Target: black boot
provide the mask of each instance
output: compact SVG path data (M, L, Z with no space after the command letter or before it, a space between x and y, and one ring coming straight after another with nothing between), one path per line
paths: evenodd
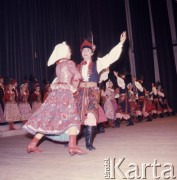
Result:
M157 114L155 113L153 113L152 117L154 118L152 119L157 119Z
M81 126L80 132L77 137L77 139L80 139L85 137L86 133L86 128L83 124L83 126Z
M138 116L138 118L137 116L138 122L142 122L142 116Z
M95 150L95 147L93 145L93 141L95 136L96 126L86 126L86 134L85 134L86 148L89 150Z
M170 114L173 116L175 116L175 112L173 110Z
M133 118L129 118L128 121L129 123L125 126L133 126L134 124L133 120L131 119Z
M115 123L115 127L118 128L120 127L120 118L116 118Z
M170 113L167 111L165 114L167 117L170 116Z
M162 113L160 113L160 118L164 118L164 114Z
M105 131L105 130L102 123L99 123L97 126L97 132L98 134L106 132Z
M152 121L152 117L149 115L147 118L146 122L148 122Z

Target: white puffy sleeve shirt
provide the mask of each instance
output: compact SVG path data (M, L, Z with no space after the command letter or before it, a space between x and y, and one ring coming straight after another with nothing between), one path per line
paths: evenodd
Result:
M122 46L123 46L121 42L115 46L108 54L101 58L98 58L97 61L97 71L99 74L102 70L107 68L113 63L117 60L118 60L121 54L122 50Z

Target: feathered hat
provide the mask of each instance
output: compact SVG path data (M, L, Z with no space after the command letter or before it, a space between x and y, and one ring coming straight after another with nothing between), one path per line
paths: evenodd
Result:
M88 36L82 43L80 49L81 52L83 48L90 48L92 51L93 53L96 49L96 46L93 42L93 35L91 31Z

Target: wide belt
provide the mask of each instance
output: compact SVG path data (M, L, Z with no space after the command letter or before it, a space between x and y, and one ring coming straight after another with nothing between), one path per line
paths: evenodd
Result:
M97 87L97 83L95 82L81 82L79 86L80 87L88 88L93 87Z

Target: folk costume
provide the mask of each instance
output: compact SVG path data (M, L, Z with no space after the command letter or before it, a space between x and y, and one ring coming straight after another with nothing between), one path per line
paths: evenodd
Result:
M19 100L19 109L21 116L21 121L23 121L25 123L29 118L32 114L32 110L29 102L29 92L27 88L27 86L28 85L22 84L20 88L19 97L18 96Z
M118 111L116 116L117 116L118 121L120 121L122 119L127 120L125 121L129 121L128 122L127 126L132 126L134 125L133 118L131 116L129 105L128 96L127 87L125 81L125 77L126 77L124 73L120 74L120 77L115 71L114 74L116 76L117 82L117 86L118 84L120 94L118 102L118 107L119 105Z
M153 103L157 114L160 118L164 118L163 108L164 107L160 106L159 100L159 96L165 96L161 94L164 94L162 93L159 91L158 91L156 83L152 83L152 91L150 93L152 94L153 98Z
M78 71L73 61L69 60L71 55L70 49L68 45L64 42L57 45L54 50L48 61L48 66L52 65L52 64L56 63L56 77L52 83L51 87L52 91L48 96L45 101L37 111L30 117L28 121L23 127L26 131L30 133L35 135L32 141L27 148L27 152L38 152L42 151L37 147L37 145L44 134L49 138L56 141L69 141L69 155L80 154L85 154L85 152L78 148L76 144L76 137L80 130L80 117L77 111L76 103L73 94L78 88L73 86L81 79L80 73Z
M108 122L111 127L115 127L116 115L118 108L118 107L115 97L115 92L113 88L112 89L113 85L112 81L107 81L106 84L106 91L104 92L105 100L106 98L104 105L104 109L107 119L108 117Z
M5 94L3 98L5 106L4 113L4 117L6 122L9 122L9 130L13 130L15 129L13 123L13 122L18 121L22 118L21 117L18 106L16 99L16 94L14 90L13 92L13 88L12 84L9 84L7 90L6 89Z
M144 80L140 79L136 81L135 80L135 85L137 89L138 95L138 109L137 113L138 117L138 121L142 121L143 116L144 117L147 118L147 121L152 121L152 116L151 118L150 112L152 109L150 111L150 107L148 101L148 100L145 95L146 95L146 90L143 86L143 81Z
M122 51L122 47L124 42L126 38L126 33L124 32L121 36L121 40L119 44L114 47L110 52L110 53L105 56L101 58L98 58L95 63L92 60L92 56L94 52L96 47L93 43L86 40L82 43L80 49L83 60L79 65L78 68L81 74L82 78L82 80L79 86L78 93L78 110L80 111L81 119L82 124L86 126L86 131L85 135L86 147L89 150L93 150L96 148L93 146L93 142L95 135L95 130L100 117L99 115L100 101L100 90L98 86L98 81L100 72L104 69L108 68L111 64L118 60Z
M129 111L132 118L135 119L137 118L137 112L136 114L138 106L136 99L136 95L133 90L133 86L132 83L130 83L127 85L127 89L128 103L128 110L129 108L128 112Z
M30 98L32 109L32 114L33 114L41 107L42 103L42 94L40 88L40 86L39 85L35 85L34 90L35 91L31 94Z

